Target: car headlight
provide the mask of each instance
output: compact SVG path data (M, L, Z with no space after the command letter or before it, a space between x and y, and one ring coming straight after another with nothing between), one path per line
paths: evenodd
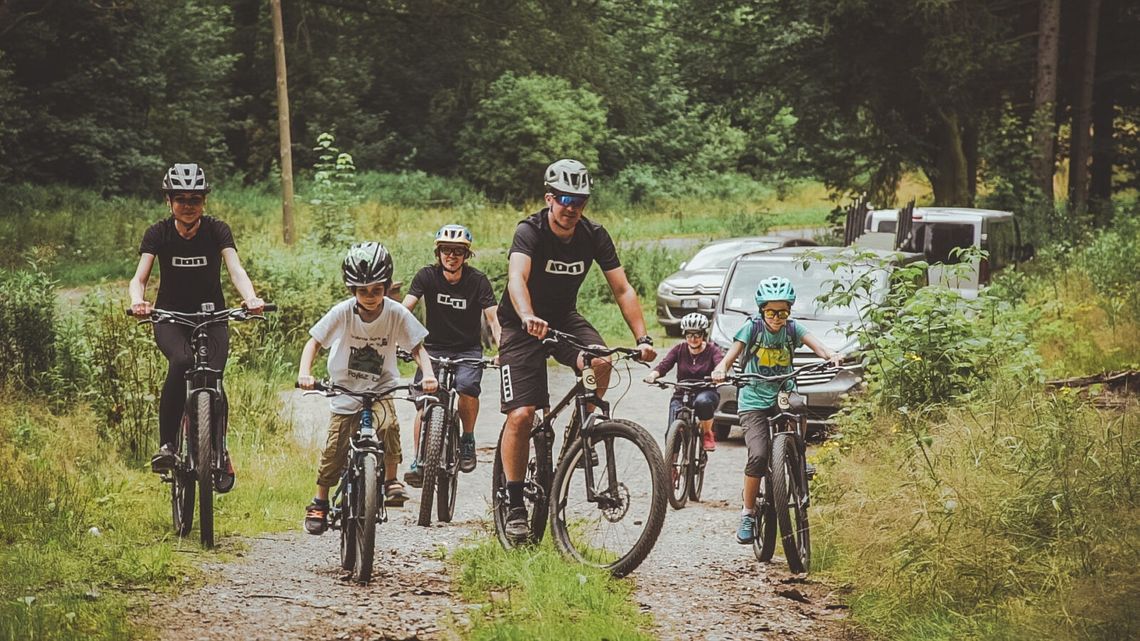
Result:
M662 295L668 295L672 293L672 289L666 282L662 282L657 289L657 294Z

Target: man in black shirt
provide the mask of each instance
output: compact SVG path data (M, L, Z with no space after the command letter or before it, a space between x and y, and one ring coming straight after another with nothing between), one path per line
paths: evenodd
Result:
M495 344L499 339L500 329L496 314L497 306L491 285L484 273L466 264L471 255L472 235L463 225L449 224L438 230L435 240L436 264L425 266L414 277L408 294L402 303L411 312L421 298L425 301L428 336L425 340L425 347L431 356L451 358L481 358L483 354L481 340L481 317L485 317L491 329ZM465 365L457 368L454 378L458 395L458 412L463 431L460 441L460 470L466 473L476 468L474 428L479 408L482 368ZM419 448L422 411L417 414L414 426L414 442L416 446L416 456L403 479L414 487L422 487L422 473L419 467Z
M225 307L220 280L220 268L223 263L246 308L253 313L261 313L265 304L257 295L250 279L241 264L229 225L204 213L210 188L203 170L195 163L178 163L169 169L163 183L163 190L171 216L154 224L145 231L139 251L140 259L129 287L132 314L145 319L153 308L185 312L200 312L202 303L213 303L217 310ZM152 469L159 471L169 469L174 463L174 443L185 402L185 373L194 363L189 344L190 328L173 324L155 324L154 329L155 341L170 364L162 391L159 414L160 448L152 459ZM210 367L223 371L228 355L228 325L218 323L207 330L210 340ZM147 283L156 258L160 267L161 278L157 297L153 307L145 298ZM233 488L235 475L227 452L224 473L217 483L217 491L226 492Z
M579 161L564 159L551 164L545 172L546 208L518 223L509 254L508 286L497 312L503 329L500 353L502 410L507 416L501 443L503 464L510 507L505 534L519 540L530 535L522 493L529 448L529 434L537 407L549 405L546 370L547 347L540 343L550 327L572 334L587 344L605 344L595 328L576 311L577 294L592 262L597 262L640 349L642 360L652 361L656 355L646 329L638 298L618 260L614 243L604 227L585 218L583 212L589 198L591 181L587 170ZM551 351L558 362L580 369L585 366L584 356L578 351L560 344ZM600 395L606 390L611 370L607 359L592 359Z

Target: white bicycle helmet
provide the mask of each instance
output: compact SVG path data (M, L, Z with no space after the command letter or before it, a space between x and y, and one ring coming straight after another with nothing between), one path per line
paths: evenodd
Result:
M446 243L449 244L458 244L465 245L469 250L473 241L473 236L467 228L458 224L447 224L436 233L434 242L436 246Z
M709 326L709 321L707 317L699 313L696 312L685 315L681 320L680 327L682 332L699 331L707 333Z
M564 194L588 196L590 193L591 179L585 166L580 161L569 159L561 159L548 166L545 173L544 184L549 190Z
M209 193L210 189L203 170L197 163L177 163L168 169L163 181L163 191L168 193L173 192L200 192L204 194Z

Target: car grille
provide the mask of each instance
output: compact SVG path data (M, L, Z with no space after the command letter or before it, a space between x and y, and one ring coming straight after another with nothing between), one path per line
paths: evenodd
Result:
M720 294L720 287L708 288L704 288L697 286L699 287L676 287L672 288L672 295L677 296L707 295L712 296L716 296Z

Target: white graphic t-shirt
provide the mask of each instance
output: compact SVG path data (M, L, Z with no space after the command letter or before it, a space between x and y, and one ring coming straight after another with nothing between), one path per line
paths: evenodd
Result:
M350 298L335 305L310 330L310 335L324 346L329 347L328 367L330 380L355 391L377 391L394 384L399 376L396 361L396 346L410 351L422 342L429 332L401 303L384 298L382 311L376 320L366 324L355 312L356 298ZM362 408L361 402L348 395L330 397L330 410L337 414L354 414Z

